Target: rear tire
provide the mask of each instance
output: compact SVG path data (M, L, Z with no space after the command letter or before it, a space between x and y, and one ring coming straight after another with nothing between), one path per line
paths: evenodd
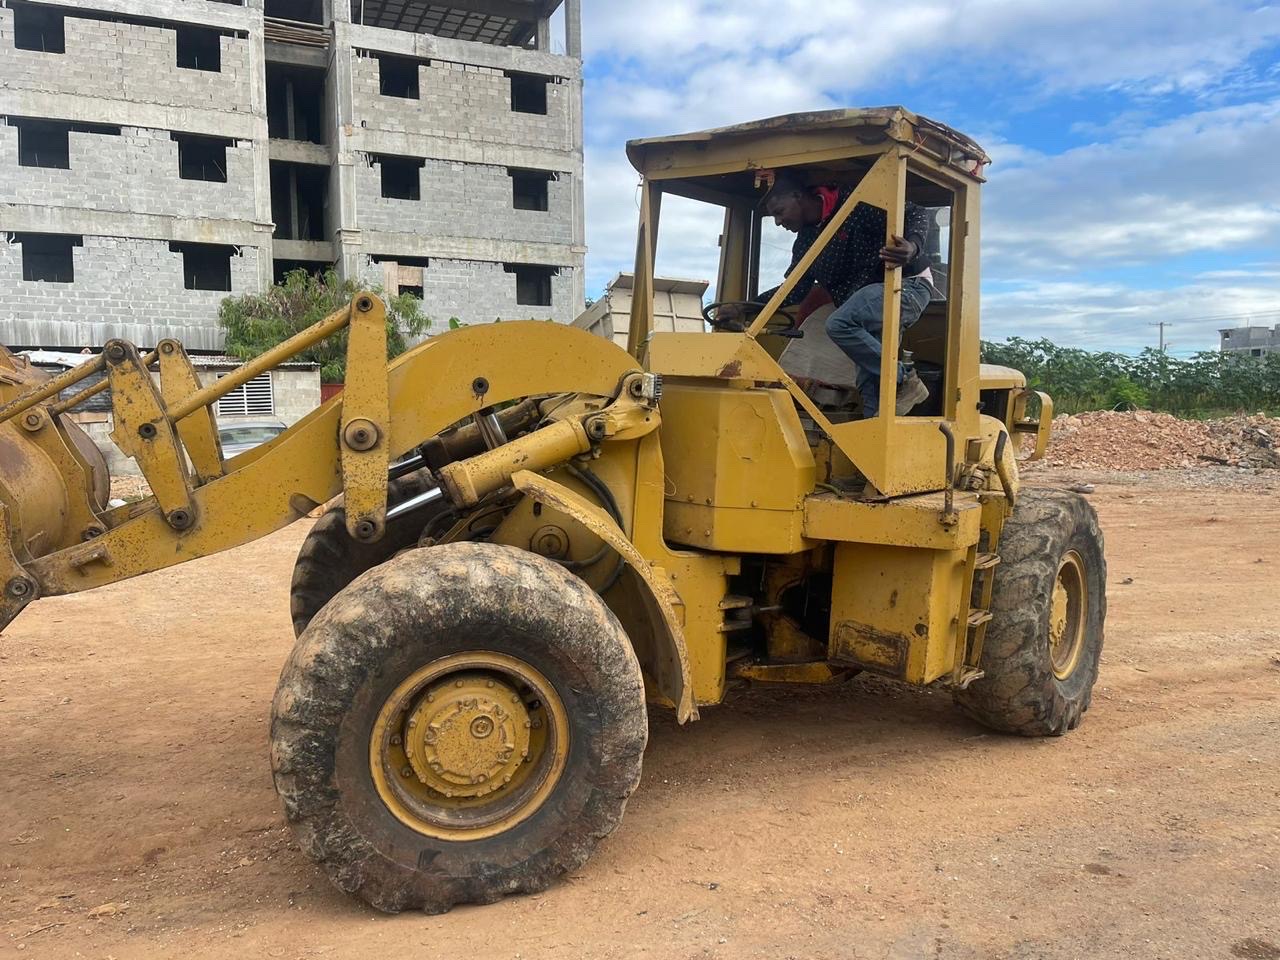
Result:
M430 521L450 509L449 501L442 499L387 523L383 536L376 542L366 543L351 537L346 528L345 509L339 504L319 518L301 546L292 577L290 604L295 636L299 636L324 605L362 573L390 559L400 551L415 545L421 532ZM435 486L429 471L421 470L389 482L388 504L402 502Z
M617 619L587 585L553 562L516 548L481 543L458 543L407 552L358 577L326 605L300 637L282 674L273 706L272 760L275 783L299 843L339 888L388 913L414 908L437 914L459 903L488 903L510 893L539 891L587 860L599 840L614 830L639 779L648 727L639 662Z
M1104 633L1106 568L1102 536L1095 511L1084 498L1061 490L1024 490L1000 537L991 613L980 662L984 676L954 696L964 713L997 731L1029 736L1059 736L1076 727L1090 704L1092 689L1097 678Z

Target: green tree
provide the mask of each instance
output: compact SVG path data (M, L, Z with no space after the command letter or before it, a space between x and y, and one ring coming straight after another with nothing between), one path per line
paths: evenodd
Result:
M246 361L256 357L346 305L361 291L381 292L378 288L350 280L341 280L332 269L317 277L301 269L286 274L283 283L274 285L263 293L224 298L219 308L219 323L225 332L225 350L230 355ZM421 311L421 301L410 293L387 299L386 315L388 360L403 353L411 340L430 331L431 321ZM344 383L348 330L344 330L297 354L296 360L318 363L323 383Z
M1025 373L1029 386L1047 391L1054 397L1056 409L1067 413L1124 406L1147 407L1184 416L1201 416L1237 411L1274 411L1280 408L1280 354L1258 357L1206 350L1184 360L1150 348L1136 356L1061 347L1046 339L1030 340L1015 337L1003 342L982 342L982 360L1012 367Z

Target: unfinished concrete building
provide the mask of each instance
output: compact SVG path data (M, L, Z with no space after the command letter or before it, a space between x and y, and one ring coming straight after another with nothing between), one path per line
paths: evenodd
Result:
M194 350L218 351L217 305L228 294L260 290L292 269L325 269L422 296L429 317L476 322L528 317L570 321L584 299L580 0L512 0L40 0L0 0L0 339L14 347L83 348L122 335L145 347L172 335Z
M1220 330L1220 351L1260 357L1280 352L1280 324L1276 324L1272 330L1265 327L1249 327L1225 329Z

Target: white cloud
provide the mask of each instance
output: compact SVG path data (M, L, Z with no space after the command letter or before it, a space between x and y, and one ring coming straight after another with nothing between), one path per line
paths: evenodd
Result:
M969 76L1004 99L973 132L995 159L984 197L983 245L989 333L1033 327L1101 346L1145 344L1151 319L1249 313L1280 302L1280 283L1263 271L1244 277L1186 276L1164 291L1160 279L1061 285L1064 279L1152 266L1206 252L1255 260L1280 246L1280 180L1271 171L1280 149L1280 64L1256 65L1254 54L1280 41L1280 8L1235 0L1075 0L922 0L900 9L862 0L693 0L646 7L619 0L591 0L584 11L589 63L587 126L588 289L594 293L619 269L632 269L637 177L622 153L625 138L682 132L794 111L860 103L860 89L899 89L917 82ZM672 276L714 277L720 221L710 209L691 202L667 202L659 248L659 269ZM1071 133L1097 142L1054 155L1026 143L1010 106L1035 107L1047 97L1103 93L1116 105L1113 117L1075 124ZM1213 346L1217 333L1193 324L1183 336L1189 346ZM908 104L946 120L946 104ZM788 237L770 255L785 264Z
M1136 88L1154 90L1205 90L1280 37L1280 8L1237 0L1133 0L1119 5L1112 0L966 0L921 0L898 8L867 0L829 0L820 5L804 0L688 0L640 9L626 0L596 0L586 5L584 33L590 57L673 68L673 72L658 76L659 85L683 87L682 80L737 64L749 69L762 62L779 61L801 84L817 92L851 90L896 71L909 80L954 60L980 63L988 73L995 69L1036 78L1052 89Z
M1032 157L1006 172L994 165L985 191L984 246L988 275L1011 276L1030 270L1053 273L1120 264L1152 264L1197 251L1239 251L1244 258L1255 258L1259 248L1274 248L1280 235L1280 180L1274 174L1274 157L1280 153L1280 100L1194 113L1157 126L1142 128L1109 142L1094 144L1053 156Z
M982 332L985 339L1003 339L1010 336L1045 337L1059 344L1097 350L1134 351L1157 344L1157 322L1166 321L1166 340L1176 354L1217 347L1219 328L1280 324L1280 288L1265 278L1249 278L1253 282L1224 278L1187 284L1168 289L1147 289L1112 283L1054 282L1026 282L1006 284L982 293Z

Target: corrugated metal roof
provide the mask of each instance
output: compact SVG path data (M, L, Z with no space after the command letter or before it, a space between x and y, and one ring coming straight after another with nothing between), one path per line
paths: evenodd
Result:
M453 3L433 3L428 0L352 0L352 17L355 22L373 26L496 45L524 46L534 34L538 20L549 16L559 5L559 0L457 0Z
M34 365L42 367L56 366L64 368L70 368L96 357L99 351L88 354L46 350L20 351L20 355L28 357ZM234 357L223 355L193 355L189 357L194 367L201 369L231 369L241 366L245 361ZM291 361L277 365L276 369L310 370L319 369L319 363L304 361Z
M214 356L191 356L190 358L193 366L199 368L236 368L247 362L237 358L224 355ZM291 361L277 365L276 369L319 369L319 363L300 361Z

